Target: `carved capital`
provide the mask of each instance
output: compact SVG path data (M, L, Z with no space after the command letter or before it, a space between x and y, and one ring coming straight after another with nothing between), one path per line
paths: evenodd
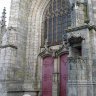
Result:
M53 52L50 48L49 50L44 49L39 55L40 56L43 58L49 56L53 56Z
M69 54L69 43L64 41L63 42L63 43L62 47L58 48L60 49L56 51L56 57L61 56L63 54Z

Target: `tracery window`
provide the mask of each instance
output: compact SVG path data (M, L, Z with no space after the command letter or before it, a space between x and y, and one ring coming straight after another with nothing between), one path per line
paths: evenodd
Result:
M44 41L47 37L48 41L49 46L50 45L54 45L61 44L62 42L62 38L65 33L66 35L65 29L67 29L70 25L71 27L71 13L70 2L69 4L68 0L51 0L48 8L45 14L45 19L44 23L45 21L44 26L45 29L44 32L45 30L44 35Z

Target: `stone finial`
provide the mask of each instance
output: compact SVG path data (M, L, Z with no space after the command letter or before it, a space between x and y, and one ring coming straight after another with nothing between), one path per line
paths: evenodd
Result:
M65 42L67 39L67 33L65 32L62 37L62 38Z
M65 33L62 37L63 42L62 42L64 46L66 46L67 40L67 33Z
M59 50L56 51L56 56L62 56L60 55L67 53L65 54L69 54L69 43L67 37L67 33L65 33L62 37L62 44L59 49Z
M48 49L48 39L46 37L44 48L45 46L45 49Z
M6 26L6 20L5 22L6 14L6 10L5 6L2 13L1 22L1 26L4 27Z

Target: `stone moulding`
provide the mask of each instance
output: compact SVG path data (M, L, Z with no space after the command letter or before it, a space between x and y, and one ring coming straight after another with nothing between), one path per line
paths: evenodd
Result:
M40 91L36 90L36 91L31 90L33 91L29 90L26 90L28 91L21 90L23 91L9 91L6 93L19 93L28 92L32 93L30 92L36 92L36 93Z
M69 28L65 30L67 33L80 30L88 28L90 30L94 29L96 32L96 26L95 25L85 24L87 25L78 26L73 28Z
M38 55L44 58L45 57L49 56L53 56L53 51L51 49L49 50L46 49L44 50Z
M56 57L60 56L64 54L69 54L69 48L68 50L69 45L68 47L68 42L65 44L64 42L61 48L58 48L60 49L55 52L56 53Z
M16 49L18 49L17 46L9 44L7 45L0 46L0 48L5 48L10 47Z
M47 39L45 40L44 51L43 49L39 55L40 56L43 58L49 56L55 57L54 56L54 50L53 50L49 47L48 46L48 40Z
M60 49L56 51L56 57L60 56L64 54L69 54L69 51L67 50L63 47L61 48Z
M72 36L69 38L68 37L68 42L71 44L69 45L81 43L84 39L85 40L83 37L79 36L80 37Z
M18 28L14 27L11 26L6 29L11 30L18 31L16 29Z
M55 58L61 55L65 54L69 54L68 45L68 43L64 44L66 43L62 44L62 46L58 49L60 50L54 50L50 48L44 48L44 50L37 56L41 56L43 58L49 56L55 57Z

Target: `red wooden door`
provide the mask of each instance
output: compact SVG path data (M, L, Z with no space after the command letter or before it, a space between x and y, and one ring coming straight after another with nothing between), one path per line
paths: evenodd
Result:
M67 96L67 88L68 74L68 69L67 60L68 62L67 58L67 54L65 54L61 56L60 59L60 96Z
M53 70L54 62L54 58L52 57L45 57L44 59L43 57L43 61L42 74L42 96L52 96L52 78Z

